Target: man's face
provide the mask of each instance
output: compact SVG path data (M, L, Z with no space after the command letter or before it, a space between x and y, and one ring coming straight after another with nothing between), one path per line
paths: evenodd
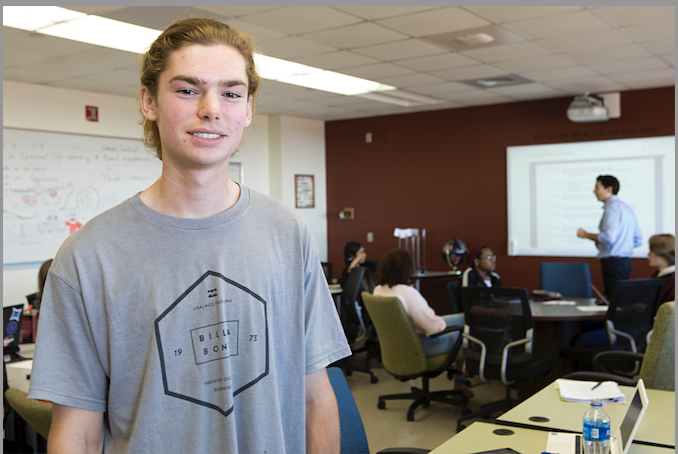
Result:
M486 272L494 271L496 267L496 256L490 248L482 248L480 256L478 259L475 259L476 267Z
M141 90L142 110L146 118L156 122L159 129L162 145L163 163L182 168L202 168L227 165L231 156L236 150L241 140L244 129L252 122L252 100L248 96L247 78L245 61L241 54L231 47L222 45L205 46L201 45L189 45L176 50L170 57L166 68L159 77L156 100L152 98L144 86Z
M596 196L598 200L604 202L608 200L612 195L612 187L605 188L600 181L596 181L596 184L593 192Z

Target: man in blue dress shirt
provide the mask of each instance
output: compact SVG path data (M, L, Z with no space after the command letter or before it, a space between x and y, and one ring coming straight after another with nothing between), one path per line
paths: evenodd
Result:
M600 260L604 284L604 294L610 299L617 281L628 279L632 270L632 262L630 258L634 248L642 245L642 234L635 215L632 209L618 198L617 194L621 185L614 176L606 175L599 175L593 192L598 200L604 203L604 213L600 222L598 234L589 233L580 227L577 232L577 237L586 238L594 241L599 251L597 256Z

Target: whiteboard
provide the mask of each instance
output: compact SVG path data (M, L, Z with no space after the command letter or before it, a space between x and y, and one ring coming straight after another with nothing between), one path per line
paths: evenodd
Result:
M161 175L161 163L152 152L147 151L141 140L110 138L3 128L3 264L41 262L54 257L59 247L68 236L95 216L115 206L150 186Z
M603 213L603 203L598 201L593 193L597 175L614 175L620 182L619 198L634 210L642 233L643 245L634 249L633 257L647 257L649 236L661 233L675 233L675 136L643 138L507 147L508 236L509 255L593 257L599 253L593 241L579 238L575 234L579 226L592 233L598 233L598 225Z

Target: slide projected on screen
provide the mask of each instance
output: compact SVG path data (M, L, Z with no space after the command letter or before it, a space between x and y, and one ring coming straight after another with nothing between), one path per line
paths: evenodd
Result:
M594 242L576 237L577 228L581 227L592 233L598 233L598 226L603 213L603 203L597 200L593 192L597 175L614 175L620 182L619 197L635 211L643 236L643 245L634 250L633 257L647 257L649 236L659 233L675 233L675 136L664 137L507 147L508 255L594 257L598 252Z

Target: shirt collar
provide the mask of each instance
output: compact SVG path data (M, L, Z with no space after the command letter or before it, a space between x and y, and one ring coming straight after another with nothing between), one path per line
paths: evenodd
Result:
M666 275L671 273L675 273L675 265L670 265L659 272L657 277L662 277Z
M610 204L615 200L617 199L617 195L613 195L605 202L604 203L603 208L607 207Z

